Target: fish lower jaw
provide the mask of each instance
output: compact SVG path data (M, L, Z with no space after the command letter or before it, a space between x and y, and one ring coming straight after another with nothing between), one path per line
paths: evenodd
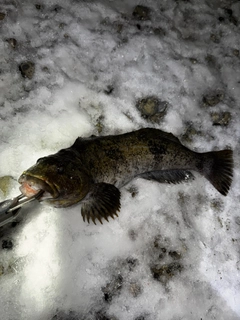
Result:
M37 200L41 201L53 199L53 196L48 192L44 192L43 195Z

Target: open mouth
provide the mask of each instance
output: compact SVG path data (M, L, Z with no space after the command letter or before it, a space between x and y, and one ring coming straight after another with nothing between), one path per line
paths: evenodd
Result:
M27 197L31 197L37 194L40 190L44 191L42 195L38 200L41 201L48 199L51 199L57 197L58 193L56 187L46 182L40 178L36 177L26 174L22 174L19 179L18 181L21 185L19 189L20 189L21 193Z

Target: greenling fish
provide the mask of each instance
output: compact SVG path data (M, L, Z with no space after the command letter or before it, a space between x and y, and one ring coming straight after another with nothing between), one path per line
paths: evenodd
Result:
M94 136L87 138L77 138L73 145L54 154L39 159L35 165L23 172L19 179L21 185L20 190L28 198L41 190L45 191L39 201L46 200L57 207L67 207L82 201L81 212L84 220L95 222L97 218L102 224L102 218L114 217L120 209L120 188L136 177L168 183L178 183L194 177L189 170L197 171L210 181L213 186L223 195L227 195L232 181L233 173L233 165L232 150L225 150L202 153L193 152L181 144L179 140L174 135L153 128L147 128L124 134L98 137Z

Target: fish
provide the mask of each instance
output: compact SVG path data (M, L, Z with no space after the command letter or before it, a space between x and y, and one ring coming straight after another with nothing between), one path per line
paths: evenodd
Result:
M230 149L200 153L192 151L183 145L178 138L171 133L152 128L143 128L139 130L117 135L99 136L93 135L87 138L78 137L71 147L61 150L54 154L38 159L35 165L23 172L18 181L21 185L20 190L25 196L30 197L42 190L44 191L39 201L46 201L56 207L67 207L81 202L81 212L83 219L96 224L97 219L101 224L103 219L108 221L109 217L113 218L117 216L121 206L120 199L121 194L119 189L135 178L141 178L162 183L176 184L194 179L193 171L200 173L224 196L228 194L233 178L233 151Z

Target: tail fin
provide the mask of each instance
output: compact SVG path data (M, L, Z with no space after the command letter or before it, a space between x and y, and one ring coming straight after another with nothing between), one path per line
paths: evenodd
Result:
M201 172L211 183L222 195L226 196L228 192L232 182L233 172L233 154L232 150L223 150L220 151L204 153L204 162L203 167Z

